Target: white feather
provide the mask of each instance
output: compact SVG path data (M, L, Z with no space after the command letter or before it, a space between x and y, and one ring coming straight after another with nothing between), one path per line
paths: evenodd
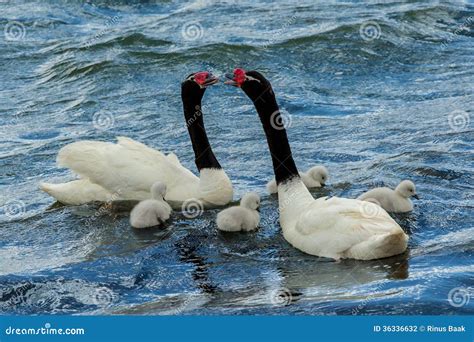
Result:
M309 254L336 259L347 258L367 260L387 257L402 253L406 250L408 237L394 220L389 216L385 210L374 204L352 199L333 197L314 200L300 179L295 179L278 186L278 192L280 207L280 222L285 239L295 247Z
M160 182L156 182L151 186L150 193L153 198L142 201L135 206L131 212L130 217L130 223L135 228L146 228L160 225L170 218L171 208L164 200L164 196L166 195L166 185Z
M118 143L95 141L79 141L65 146L58 153L57 161L59 166L66 167L78 174L82 180L63 184L42 184L41 188L63 203L76 205L96 201L102 201L112 195L117 199L132 200L142 200L150 198L149 188L157 181L163 182L168 188L166 200L177 202L182 202L191 198L198 198L204 202L219 205L226 204L232 200L233 191L231 182L223 170L201 170L201 179L181 165L176 155L172 154L166 156L162 153L130 138L118 137Z
M359 200L372 202L377 204L389 212L400 213L413 211L413 204L409 197L416 195L416 189L413 182L405 180L398 185L395 190L385 187L376 188L366 192L358 197Z
M158 201L153 199L150 199L139 202L132 210L130 216L130 221L131 225L135 228L146 228L160 225L164 222L169 219L171 211L171 207L167 203L163 201Z
M324 185L328 179L329 175L328 171L323 165L318 165L311 168L306 172L299 172L300 177L303 182L307 188L318 188ZM268 193L273 194L278 192L277 185L274 178L268 182L266 186Z
M260 204L260 197L255 193L249 193L244 195L239 206L236 206L225 209L218 214L216 221L217 225L220 230L230 232L255 230L257 228L260 221L260 216L257 210Z

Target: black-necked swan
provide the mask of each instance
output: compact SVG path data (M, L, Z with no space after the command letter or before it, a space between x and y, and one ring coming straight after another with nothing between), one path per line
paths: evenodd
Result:
M164 200L167 188L165 184L161 182L155 182L150 189L151 196L152 198L141 201L133 208L130 214L130 223L133 228L147 228L161 225L162 224L169 219L172 210L169 204Z
M150 198L150 187L158 180L167 186L166 201L183 202L192 199L202 201L202 205L218 206L227 204L232 200L233 194L232 184L213 153L204 126L201 101L207 87L218 82L218 78L207 72L198 72L188 76L181 85L181 95L186 123L195 155L195 162L200 174L199 178L182 165L174 154L165 155L161 152L129 138L119 137L117 143L97 141L79 141L65 146L59 151L57 159L59 165L70 169L82 179L62 184L41 183L40 188L64 204L78 205L94 201L127 200L142 200Z
M299 172L300 178L307 188L318 188L324 186L326 182L329 178L328 170L323 165L317 165L312 167L306 172ZM271 194L277 193L277 186L274 178L268 182L266 186L268 192Z
M359 200L372 202L377 204L389 212L400 213L409 212L413 210L413 204L410 198L413 197L417 199L419 198L416 192L415 184L411 181L407 180L403 180L394 190L387 187L381 187L372 189L364 193L357 198Z
M216 221L219 230L228 232L247 231L255 230L258 226L260 221L260 216L258 210L260 206L260 197L257 193L251 192L244 195L240 201L240 205L227 208L218 213Z
M374 204L352 199L335 197L314 199L302 181L300 177L292 155L285 128L274 123L282 123L279 110L271 84L263 75L255 71L246 72L242 69L236 69L227 83L241 88L252 101L258 113L267 139L278 189L279 211L280 223L285 239L296 248L311 255L336 259L347 258L366 260L388 257L404 252L407 247L408 237L397 223L389 216L385 210ZM377 207L375 211L367 211L365 205Z

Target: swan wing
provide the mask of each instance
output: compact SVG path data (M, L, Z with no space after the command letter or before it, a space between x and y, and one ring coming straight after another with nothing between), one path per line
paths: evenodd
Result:
M121 199L119 197L115 196L107 190L96 184L92 183L87 179L80 179L65 183L53 184L43 182L39 184L40 189L44 191L53 197L58 201L64 204L71 205L79 205L94 201L99 201L104 202Z
M356 259L374 259L387 256L395 250L404 249L399 252L391 255L400 254L406 247L407 237L398 224L389 216L387 212L374 203L334 197L329 199L321 198L315 201L305 212L301 214L295 226L295 230L299 236L302 250L311 254L339 259L340 258L357 256ZM398 240L396 248L388 248L393 241Z
M182 200L187 198L190 194L194 195L200 179L182 166L169 161L164 154L132 139L119 136L117 144L98 141L81 141L69 144L59 151L57 160L59 165L69 168L79 175L102 187L111 193L118 194L121 198L128 199L142 200L150 197L150 186L157 181L161 181L168 186L167 199L174 200Z
M177 156L173 153L169 153L166 157L168 160L170 162L178 166L182 166Z

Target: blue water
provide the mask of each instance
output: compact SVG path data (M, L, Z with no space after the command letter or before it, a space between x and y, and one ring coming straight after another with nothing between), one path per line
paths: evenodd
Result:
M312 1L207 1L183 2L169 1L114 5L109 2L21 2L0 0L0 122L2 130L0 145L0 312L4 314L305 314L318 315L347 314L474 314L474 229L473 86L474 82L473 5L468 3L369 2L366 6L353 2L316 4ZM401 179L413 179L421 197L412 213L394 216L410 237L408 252L400 256L367 262L346 260L337 262L304 254L291 247L283 238L278 222L276 197L266 195L264 185L273 173L261 125L249 100L237 89L218 85L208 90L204 100L204 117L214 152L234 183L236 200L250 189L262 194L262 226L256 233L228 235L217 232L214 221L217 211L211 210L193 220L176 211L165 228L138 232L129 226L127 212L94 205L74 207L59 206L36 186L41 181L61 182L74 178L68 171L55 166L55 156L62 146L85 138L112 141L119 135L131 137L166 152L175 152L186 167L196 171L180 103L180 81L192 71L209 70L221 75L237 66L262 71L272 82L281 108L292 116L288 133L298 167L302 170L321 162L330 170L330 183L322 190L313 191L315 196L332 195L355 197L373 186L396 186Z

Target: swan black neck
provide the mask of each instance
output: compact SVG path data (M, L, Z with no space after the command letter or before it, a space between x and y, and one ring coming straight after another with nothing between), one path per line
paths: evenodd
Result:
M272 160L276 182L280 184L295 177L300 177L292 155L286 131L282 124L282 118L272 89L269 84L262 96L252 99L261 121L265 132Z
M200 93L185 91L183 84L182 93L182 97L185 120L192 144L195 156L195 161L198 171L207 168L221 169L221 166L217 160L213 152L208 139L204 124L201 103L201 99L205 89L199 89Z

